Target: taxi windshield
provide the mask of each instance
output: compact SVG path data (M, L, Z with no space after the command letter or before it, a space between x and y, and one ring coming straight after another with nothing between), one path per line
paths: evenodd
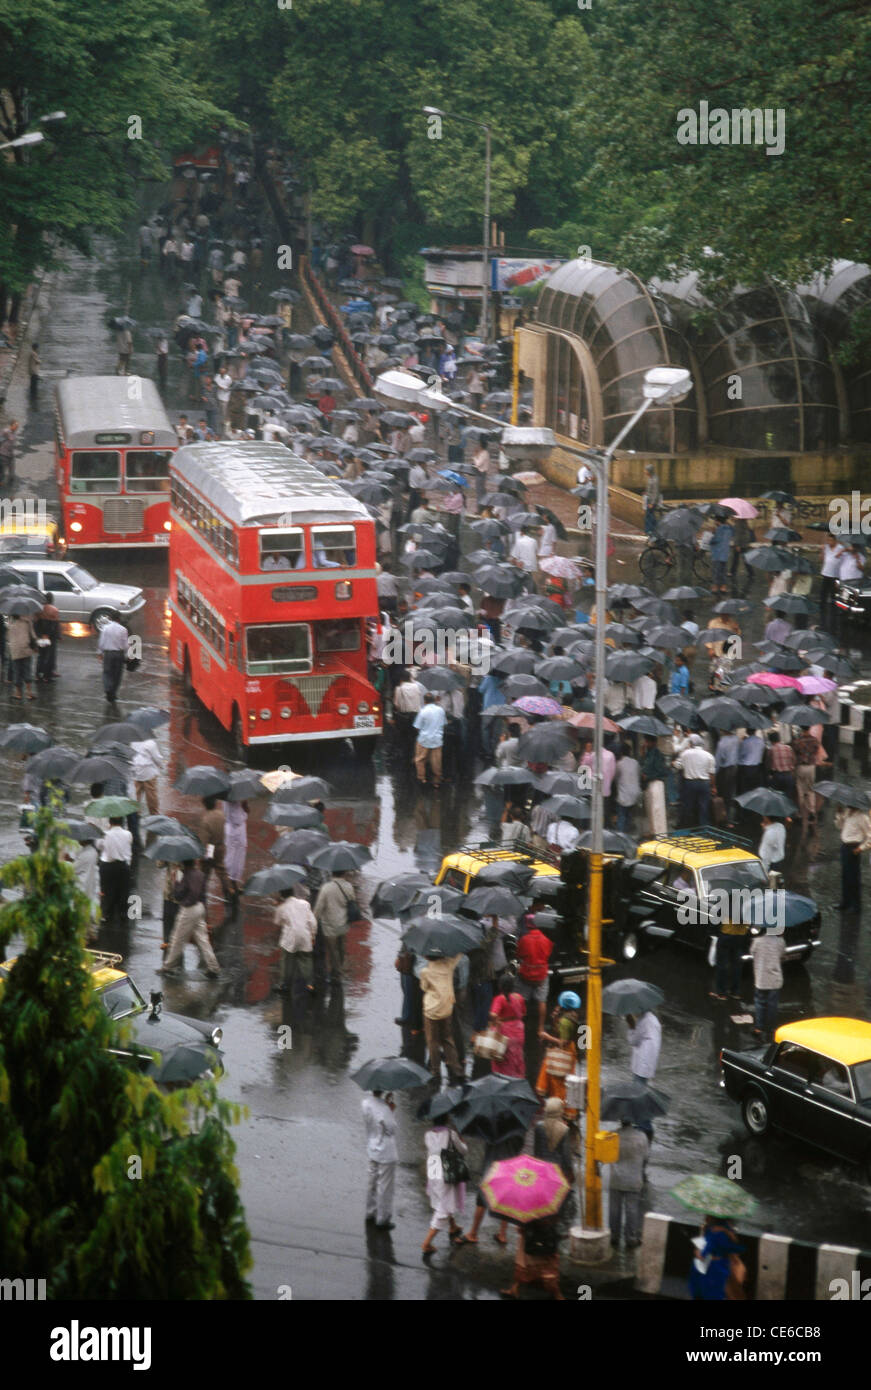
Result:
M127 978L119 981L102 992L100 996L103 1006L110 1018L115 1019L121 1019L142 1011L146 1006L145 1001L131 980Z
M852 1068L852 1073L856 1097L859 1102L871 1102L871 1060L860 1063Z
M714 890L730 892L756 888L767 888L768 879L761 861L748 859L709 866L701 869L700 874L703 892L706 896L711 894Z

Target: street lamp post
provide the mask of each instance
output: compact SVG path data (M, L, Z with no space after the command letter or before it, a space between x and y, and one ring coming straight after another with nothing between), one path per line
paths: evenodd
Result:
M490 125L459 113L447 111L433 106L422 107L424 114L446 117L474 125L485 132L485 171L483 220L482 291L480 325L479 330L481 338L486 342L488 338L489 326L489 263L490 229L491 173L491 129Z
M604 724L604 690L609 484L610 464L617 449L651 405L675 404L686 397L692 387L691 373L684 368L658 367L645 372L642 403L606 450L579 449L560 443L549 428L503 427L502 446L546 453L556 446L593 464L596 471L595 638L594 745L587 943L587 1012L588 1045L585 1118L583 1194L583 1227L572 1235L575 1253L592 1263L609 1258L610 1238L602 1223L602 1185L599 1170L599 1129L601 1105L602 945L604 861L604 809L602 763ZM420 385L420 379L407 372L386 372L376 380L375 390L393 400L422 403L434 409L451 407L465 414L480 414Z

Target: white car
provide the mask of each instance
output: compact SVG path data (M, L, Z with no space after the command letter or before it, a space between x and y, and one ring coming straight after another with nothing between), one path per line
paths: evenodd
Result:
M44 592L51 592L62 622L88 623L98 633L115 613L126 619L145 607L145 598L141 589L132 586L101 581L77 563L70 561L14 557L7 562L21 577L23 581Z

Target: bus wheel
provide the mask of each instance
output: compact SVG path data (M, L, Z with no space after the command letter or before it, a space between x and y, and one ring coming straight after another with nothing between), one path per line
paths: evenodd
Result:
M92 613L90 621L93 631L99 634L106 626L113 616L112 611L104 608L99 608Z
M247 751L243 736L243 726L239 709L234 704L230 732L234 758L238 761L242 762L246 761L246 755Z
M185 647L184 653L182 679L183 691L186 697L191 698L194 696L194 692L190 654L189 649Z
M352 740L356 757L361 761L369 761L373 758L375 750L376 739L369 737Z

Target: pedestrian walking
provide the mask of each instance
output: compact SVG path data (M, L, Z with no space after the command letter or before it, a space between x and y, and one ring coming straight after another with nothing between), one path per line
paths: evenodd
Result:
M32 658L36 645L36 635L30 618L20 615L12 617L6 633L6 650L11 666L11 679L13 686L12 700L22 702L22 690L26 688L27 698L32 701L35 697L32 686Z
M32 344L28 359L29 387L29 400L31 407L35 407L37 403L40 375L39 370L41 362L38 350L39 344L35 340Z
M867 811L842 806L835 815L835 824L840 834L841 900L837 906L842 910L859 913L861 909L861 856L863 851L871 848L871 818Z
M783 984L782 965L786 948L784 936L779 929L767 929L751 941L750 950L753 962L754 982L754 1035L760 1038L771 1038L776 1026L780 990Z
M714 756L704 748L701 735L694 733L689 736L689 746L674 760L674 766L682 776L681 787L681 823L683 828L706 825L709 821L711 792L715 785L716 766Z
M667 817L665 793L665 783L668 770L665 757L660 750L654 737L646 736L643 742L643 755L640 766L644 809L649 831L653 835L663 834L667 832Z
M366 1201L366 1223L372 1222L380 1230L392 1230L395 1224L392 1220L396 1168L398 1157L396 1139L395 1103L391 1093L386 1094L376 1090L364 1098L361 1104L367 1140L368 1178Z
M133 350L133 340L130 328L125 326L116 333L116 345L118 356L116 365L115 374L127 375Z
M518 1079L525 1079L526 1072L524 1055L526 1003L522 994L514 989L515 979L506 972L499 981L498 991L492 999L489 1012L489 1023L506 1043L506 1050L502 1058L491 1058L491 1068L494 1073Z
M60 638L60 613L54 603L54 595L50 592L46 592L46 601L41 612L36 618L33 625L37 645L36 674L37 683L47 683L57 678L56 664L58 643Z
M345 954L346 938L350 922L349 915L356 907L353 889L347 879L347 873L337 870L320 888L313 910L325 945L330 982L335 985L341 983L345 973Z
M97 648L98 656L102 663L102 672L103 686L107 702L115 704L125 668L129 637L127 629L120 617L117 613L105 625L99 635Z
M726 920L721 923L716 940L715 955L715 981L714 988L710 993L710 997L722 1002L728 997L736 1000L740 999L741 983L741 974L744 954L748 943L749 927L743 923Z
M722 733L718 740L714 754L716 789L725 809L727 822L732 825L734 818L734 801L737 791L738 761L740 740L734 732Z
M510 555L516 566L520 568L530 576L534 575L538 567L538 544L529 527L524 526L520 530L511 548Z
M20 424L17 419L12 419L9 424L0 435L0 486L10 486L15 476L15 461L16 447L19 435Z
M628 743L621 743L618 750L615 772L616 802L616 828L618 832L627 832L631 833L636 809L642 798L641 773L640 764L632 754Z
M93 842L86 842L78 847L73 860L73 867L78 887L88 900L90 919L87 940L93 940L97 934L97 926L100 916L100 892L99 861L97 847Z
M219 413L221 435L226 437L227 425L233 380L228 371L225 364L222 364L214 379L215 394Z
M414 762L418 782L422 785L426 783L428 767L432 775L434 791L441 787L442 769L442 757L447 716L443 707L437 703L434 693L426 690L423 699L423 704L413 721L413 727L417 734L414 757Z
M192 941L196 946L206 974L213 979L220 974L219 964L210 942L206 924L205 894L208 875L201 861L193 861L185 865L181 881L176 888L173 895L178 909L164 964L156 973L167 974L173 972L178 962L184 963L184 947Z
M661 1049L662 1030L660 1021L653 1011L647 1010L636 1019L634 1015L628 1014L626 1018L628 1029L627 1038L631 1048L631 1069L633 1080L646 1087L655 1077Z
M169 344L167 336L161 332L156 341L155 348L155 356L158 385L161 394L165 395L168 387L168 376Z
M205 876L204 901L212 874L217 875L223 892L226 906L225 920L234 914L239 896L227 873L225 863L225 838L226 820L225 813L218 806L216 796L203 797L203 810L200 820L200 838L206 849L203 865Z
M761 822L763 832L761 837L758 852L759 856L767 875L774 871L780 871L784 862L786 839L785 826L781 820L775 817L763 816Z
M313 953L318 924L301 884L293 888L282 891L281 900L275 909L274 920L280 928L279 945L281 955L279 983L275 992L292 995L298 979L309 994L314 992Z
M795 759L795 773L796 799L802 822L802 835L806 836L810 825L816 825L817 797L814 789L817 766L826 758L820 742L808 729L803 729L797 737L793 739L791 746Z
M796 761L794 749L787 743L782 742L780 735L776 730L768 734L768 747L765 753L765 763L768 774L768 784L791 799L795 799L796 791L795 777Z
M662 495L658 478L655 468L651 462L645 465L645 489L643 497L644 519L644 528L647 536L652 536L655 532L662 501ZM593 475L584 465L584 471L589 474L589 479L584 478L584 482L592 481ZM579 470L579 485L583 485Z
M710 555L712 566L712 593L726 594L728 590L726 583L727 572L734 532L731 523L724 519L717 525L712 538L710 548Z
M102 899L102 918L106 927L121 927L127 925L127 920L133 850L133 836L121 817L112 817L105 835L96 843L100 853L99 870Z
M703 1235L694 1242L697 1250L689 1277L690 1294L693 1301L725 1301L731 1297L744 1298L742 1287L747 1270L740 1258L744 1248L739 1242L731 1222L726 1218L710 1215L705 1218Z
M426 962L419 972L419 979L423 997L423 1020L430 1070L435 1081L441 1078L441 1064L443 1057L451 1084L460 1084L464 1079L453 1031L453 1018L456 1001L454 986L454 972L461 959L460 955L447 957L436 947L426 953Z
M643 1209L643 1194L645 1169L650 1150L650 1140L648 1134L624 1117L619 1134L619 1152L617 1161L610 1166L609 1211L611 1239L615 1248L624 1242L626 1250L636 1248L641 1244Z
M738 771L737 780L738 794L741 795L762 785L763 777L763 761L765 753L765 746L757 731L751 729L739 743L738 756Z
M131 762L130 773L134 783L137 802L144 795L148 814L153 816L159 812L159 804L157 780L165 765L163 755L155 739L152 737L131 743Z
M465 1205L467 1168L464 1157L469 1148L449 1122L442 1125L436 1125L425 1133L424 1140L427 1158L427 1193L432 1210L431 1222L422 1246L424 1258L433 1252L436 1235L441 1230L448 1230L450 1245L462 1244L462 1230L455 1217L463 1215Z
M249 809L246 801L227 801L226 806L224 832L224 865L235 903L237 902L245 876L245 868L247 853L247 826Z

